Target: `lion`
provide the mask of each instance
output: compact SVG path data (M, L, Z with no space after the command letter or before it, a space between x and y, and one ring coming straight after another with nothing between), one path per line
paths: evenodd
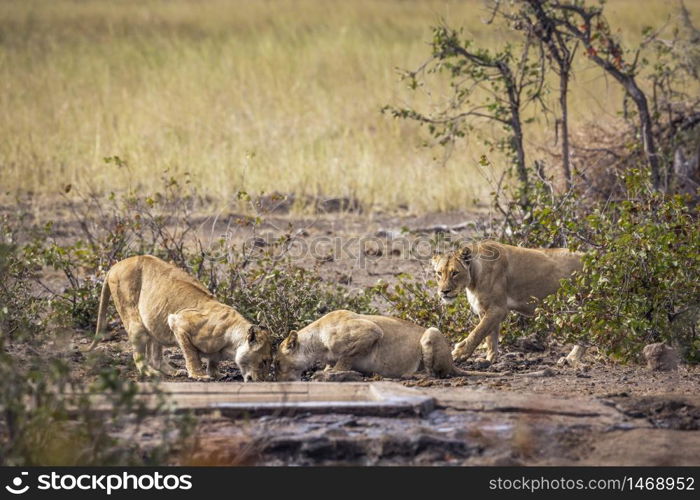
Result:
M388 378L397 378L411 375L423 368L430 376L443 377L454 375L492 375L484 373L463 371L454 366L450 351L450 343L437 328L425 328L405 320L385 316L360 314L346 310L336 310L320 318L299 331L292 331L280 344L274 360L276 380L283 381L299 380L304 371L317 365L326 365L326 371L339 372L355 371L368 375L376 374Z
M266 380L272 359L270 335L266 330L249 322L233 308L217 301L208 289L180 268L151 255L129 257L117 263L106 274L101 293L95 338L87 350L92 351L99 342L105 325L108 301L111 295L134 350L133 357L138 373L143 376L167 375L172 376L184 375L183 370L175 371L162 360L162 347L179 345L184 355L187 376L201 381L217 377L217 363L223 359L234 359L245 381ZM207 372L203 370L200 355L207 359Z
M445 254L435 255L431 260L437 279L439 293L443 303L451 303L464 289L472 310L480 317L480 322L470 333L466 339L456 344L451 354L456 361L468 358L483 340L487 339L487 360L492 363L498 358L498 340L500 324L511 310L526 316L533 316L537 301L557 291L561 280L568 278L582 269L582 254L571 251L565 248L537 249L522 248L490 241L485 241L464 246L458 250ZM572 364L578 363L585 352L584 346L575 346L566 360Z

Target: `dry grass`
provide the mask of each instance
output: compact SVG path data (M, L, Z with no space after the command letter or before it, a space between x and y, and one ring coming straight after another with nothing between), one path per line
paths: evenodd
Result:
M152 190L165 168L176 174L188 171L214 199L229 199L237 190L354 196L368 203L390 206L405 204L416 210L441 210L468 207L486 188L475 161L484 151L477 140L466 141L446 166L432 158L439 152L420 147L422 136L414 125L379 115L382 104L410 102L396 76L395 67L414 67L427 56L430 26L443 16L451 25L464 25L479 42L489 45L504 37L480 23L485 15L480 1L322 0L275 1L175 0L148 1L6 0L0 3L0 169L3 191L27 190L51 194L67 183L106 191L132 187ZM611 113L619 102L619 93L593 68L578 72L572 102L575 119L581 122ZM676 8L672 2L658 1L612 0L608 7L611 22L623 28L623 35L632 37L646 24L658 24ZM129 169L104 164L102 157L117 155L128 161ZM536 140L546 137L540 122L532 137ZM700 5L686 2L697 16Z

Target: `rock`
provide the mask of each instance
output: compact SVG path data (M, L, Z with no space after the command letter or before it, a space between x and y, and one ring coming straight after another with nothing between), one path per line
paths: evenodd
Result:
M674 371L678 369L679 357L677 350L664 343L653 343L644 347L643 351L643 355L647 362L647 367L653 371Z
M268 246L267 242L264 238L260 237L254 237L251 242L252 246L260 248L263 247Z
M511 467L522 466L523 464L521 461L509 454L507 455L494 457L492 460L488 460L484 463L491 466L502 467Z
M295 201L295 196L292 194L273 192L273 193L262 195L256 198L253 203L256 210L263 214L278 213L288 213Z
M363 250L363 254L367 256L373 256L380 257L383 255L383 251L379 244L375 242L367 242L364 246Z
M524 352L542 352L545 350L545 346L541 340L534 337L524 337L516 340L515 345L519 349Z
M383 238L392 239L400 237L403 233L399 230L391 229L380 229L373 234L376 235L374 236Z
M316 208L317 212L329 213L346 212L362 212L362 207L358 199L347 197L336 197L334 198L329 198L321 199L316 201Z
M514 363L506 361L500 361L500 362L490 365L491 370L498 372L503 372L509 370L517 366L517 363Z
M489 361L485 359L479 359L472 362L472 368L476 370L482 370L486 369L490 367L492 363Z
M567 366L576 367L581 361L588 348L582 345L575 345L572 349L570 353L565 357L560 358L557 362L557 367L563 367Z

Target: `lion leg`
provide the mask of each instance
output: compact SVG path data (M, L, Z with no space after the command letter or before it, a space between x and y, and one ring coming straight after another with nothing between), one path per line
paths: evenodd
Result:
M480 322L469 335L466 339L455 345L452 355L455 360L464 359L469 358L479 344L490 334L495 331L498 336L498 328L501 322L506 318L507 312L507 308L497 307L490 307L484 314ZM489 345L493 348L491 339Z
M168 362L163 360L163 345L153 339L150 344L150 353L149 358L151 366L163 374L169 376L175 376L176 370L170 366Z
M147 377L156 376L160 373L147 363L149 353L153 340L145 326L140 322L132 321L128 327L128 336L134 350L133 357L139 375Z
M219 377L220 374L218 369L218 365L219 361L214 359L209 358L207 361L207 375L210 377L215 379Z
M492 364L496 362L498 357L499 351L499 327L497 326L495 330L490 333L486 339L486 343L487 351L486 359Z
M172 330L178 344L182 350L185 361L186 369L188 377L198 380L206 380L210 378L208 374L203 369L199 352L192 343L186 331L178 327L172 328L172 329Z
M454 374L455 370L450 352L450 345L448 341L437 328L427 328L421 337L420 342L422 353L423 365L428 376L442 378L446 376Z

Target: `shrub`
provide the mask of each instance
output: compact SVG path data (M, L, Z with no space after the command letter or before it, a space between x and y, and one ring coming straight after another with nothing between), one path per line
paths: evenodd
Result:
M338 284L325 282L313 269L309 270L295 265L286 258L274 258L274 249L254 255L246 267L239 267L238 260L227 262L223 265L227 272L227 276L214 291L222 301L234 305L238 311L250 320L256 321L270 330L275 341L280 341L292 330L300 329L327 313L337 309L348 309L359 313L374 314L378 311L372 305L372 294L366 291L354 292Z
M473 314L467 301L466 296L462 293L452 304L443 304L435 291L437 286L434 280L423 281L414 279L409 275L404 274L398 277L398 282L392 286L385 282L380 283L371 288L371 293L375 294L389 305L389 313L395 316L426 327L436 327L453 341L458 341L465 337L478 322L478 317Z
M633 360L647 343L664 341L681 347L686 359L697 361L700 345L696 332L700 306L700 230L697 210L690 207L681 195L665 196L651 190L647 178L637 170L632 170L625 178L628 195L626 199L600 207L580 222L581 229L588 234L591 249L585 254L583 271L573 279L565 281L558 293L545 299L537 319L538 327L552 329L556 335L573 342L591 342L618 359Z
M175 417L166 412L168 405L166 398L154 387L155 396L148 400L150 407L146 412L146 401L140 398L138 386L112 367L101 368L92 382L76 377L70 370L69 357L74 354L68 341L61 347L60 331L52 330L62 313L52 309L53 302L38 299L31 288L32 280L37 278L36 261L29 259L18 245L7 244L14 230L6 225L2 228L6 239L0 246L0 378L3 382L0 386L0 465L83 465L150 464L162 463L174 448L181 445L189 433L189 423L186 417ZM158 445L145 448L134 437L150 412L164 416L160 429L164 437ZM97 353L85 363L101 364Z
M484 231L484 236L510 244L534 247L566 247L584 252L584 270L571 280L565 280L560 291L542 301L533 320L512 314L501 326L501 337L506 344L524 335L543 337L552 335L561 341L592 344L619 360L633 361L647 343L664 341L679 346L688 361L700 361L700 340L697 335L700 318L700 229L697 211L685 196L663 194L651 188L648 170L631 169L615 181L624 188L625 199L583 203L573 190L560 194L554 193L549 180L536 174L530 192L532 204L524 208L512 197L495 196L494 203L502 217ZM374 291L388 303L392 314L428 326L436 326L455 341L461 340L479 321L470 311L464 297L445 307L434 292L435 284L431 279L424 283L404 276L392 287L385 283L374 287Z

